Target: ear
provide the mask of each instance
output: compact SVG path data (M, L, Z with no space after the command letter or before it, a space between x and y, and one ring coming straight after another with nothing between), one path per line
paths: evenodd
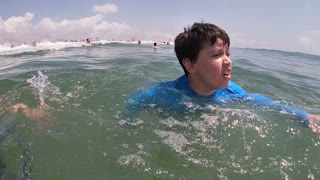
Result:
M190 74L197 72L196 71L195 67L194 66L194 65L189 58L184 58L182 62L185 68L189 73Z

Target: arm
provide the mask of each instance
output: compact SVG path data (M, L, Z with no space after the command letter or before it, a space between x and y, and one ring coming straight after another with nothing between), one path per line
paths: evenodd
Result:
M252 94L248 93L247 95L246 93L245 99L246 101L259 106L268 108L272 110L281 112L286 113L293 116L295 119L299 121L301 126L306 127L309 125L308 118L309 113L307 113L307 112L290 106L284 105L274 101L271 99L261 95L257 94Z
M308 112L289 106L280 104L280 103L275 102L268 98L260 95L254 94L248 94L248 97L249 101L256 105L257 105L269 108L278 111L283 112L283 111L289 114L294 116L296 120L298 120L301 126L310 128L311 131L317 134L320 134L320 115L309 114Z
M167 85L166 83L160 83L159 85L154 87L147 91L139 91L131 95L127 98L125 102L126 104L126 108L125 115L129 115L130 118L135 117L137 117L141 111L158 108L165 109L169 109L173 111L182 111L186 110L186 105L184 104L183 95L180 91Z
M127 97L125 102L126 104L126 110L133 112L140 111L138 110L146 108L152 104L152 100L155 94L154 89L152 89L150 90L145 92L141 91L136 92L128 97Z
M280 103L274 101L269 98L266 97L258 94L252 94L248 93L239 86L237 84L231 83L231 88L230 90L239 97L246 102L248 102L258 106L269 108L273 110L281 112L285 112L294 116L296 120L298 120L303 127L308 127L314 132L320 134L320 115L309 114L308 112L289 106L280 104Z
M28 118L37 122L36 123L43 127L48 128L52 128L53 124L51 115L43 110L44 109L31 108L24 104L20 103L18 104L12 105L8 107L8 111L9 110L15 113L19 110L21 110L27 118ZM46 105L48 109L48 107L50 106Z
M279 104L281 103L276 102L271 99L266 97L259 94L256 94L248 93L238 85L232 82L230 82L230 86L227 88L237 97L234 99L240 99L238 100L246 102L260 107L269 108L269 109L290 114L297 118L298 120L302 120L302 122L301 122L303 126L308 126L308 122L306 120L309 114L305 111L301 110L285 105Z
M138 117L142 109L143 110L149 108L151 108L152 101L154 96L154 91L152 88L151 90L144 92L146 91L138 91L127 97L125 101L125 109L123 113L121 113L121 119L123 119L127 121L131 121Z

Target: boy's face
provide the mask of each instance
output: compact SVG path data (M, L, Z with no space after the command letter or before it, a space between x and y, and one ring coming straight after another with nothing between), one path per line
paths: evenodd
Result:
M221 39L217 39L214 45L211 46L209 42L205 44L203 48L199 53L197 60L193 64L194 72L189 75L193 76L192 79L191 85L195 85L197 87L192 86L196 92L202 95L208 95L212 94L215 90L220 89L226 88L228 85L228 83L231 78L232 62L230 58L229 48L227 44L224 43Z

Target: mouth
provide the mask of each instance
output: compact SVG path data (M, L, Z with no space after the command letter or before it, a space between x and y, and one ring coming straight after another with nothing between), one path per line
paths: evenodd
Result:
M224 73L223 76L224 78L231 79L231 71L228 71Z

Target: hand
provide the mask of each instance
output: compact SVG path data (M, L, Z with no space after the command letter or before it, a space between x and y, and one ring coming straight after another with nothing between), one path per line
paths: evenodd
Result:
M307 118L309 122L309 127L311 130L313 132L317 134L320 134L320 115L309 114Z
M53 126L53 124L51 114L50 114L42 109L30 108L26 105L21 103L17 104L16 104L9 107L8 109L13 112L16 113L19 109L22 110L22 111L26 117L30 119L35 121L36 123L42 127L47 128L52 128ZM50 109L50 106L46 105L45 108Z
M19 103L19 104L12 105L8 107L8 111L9 110L15 113L20 109L24 110L29 109L28 106L24 105L26 104Z
M43 111L45 110L39 109L31 108L33 109L24 109L23 111L26 117L30 118L30 119L35 121L36 123L42 127L47 128L52 128L53 126L52 117L50 113Z

